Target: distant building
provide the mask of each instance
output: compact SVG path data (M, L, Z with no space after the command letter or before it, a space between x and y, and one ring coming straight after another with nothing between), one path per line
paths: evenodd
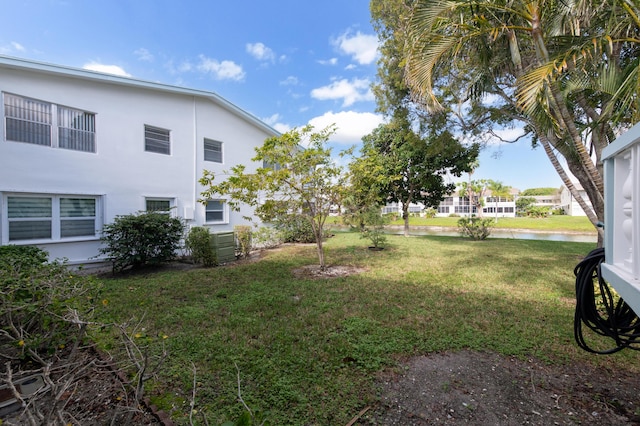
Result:
M565 214L572 216L586 216L586 214L578 202L565 185L560 188L559 195L560 207L564 210ZM588 206L592 206L591 202L582 186L578 183L574 183L574 185L578 191L581 196Z
M490 190L486 190L483 200L482 215L494 217L515 217L515 197L518 191L514 189L510 198L504 197L493 197ZM457 195L451 195L444 198L444 200L438 205L436 215L438 217L447 217L453 215L463 216L479 215L475 203L470 203L469 198ZM402 215L402 203L396 202L386 204L382 209L382 214L393 214ZM409 213L415 215L423 215L425 210L425 205L421 203L411 203L409 207Z

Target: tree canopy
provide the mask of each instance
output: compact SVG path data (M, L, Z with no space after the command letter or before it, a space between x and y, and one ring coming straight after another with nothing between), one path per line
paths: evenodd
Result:
M383 36L401 38L403 47L401 65L412 99L428 111L445 111L448 116L455 115L452 104L461 105L460 111L496 131L506 124L522 126L535 144L541 145L564 183L595 225L604 215L601 152L617 135L640 118L638 91L640 84L639 42L640 38L640 8L633 0L581 0L569 2L554 0L483 0L470 2L465 0L396 0L384 6L395 11L394 19L384 21L394 27L385 29ZM588 195L590 206L580 195L569 174L576 177ZM379 16L382 0L372 0L372 16Z
M310 223L315 237L320 268L324 269L326 265L323 246L324 226L332 206L339 204L345 188L344 178L341 167L336 164L326 143L334 131L333 125L316 132L311 125L300 129L294 129L279 136L266 139L261 147L256 148L256 156L251 160L263 165L253 173L245 173L246 165L237 165L228 172L225 180L214 184L215 175L207 170L199 182L207 188L201 194L204 200L221 196L227 197L230 207L238 211L242 203L253 207L257 216L262 220L267 222L278 216L291 212L298 213Z
M370 134L363 138L362 156L354 162L355 168L350 169L367 188L376 188L378 199L384 202L398 202L402 204L406 236L408 234L409 204L414 203L422 203L428 207L438 205L445 195L455 190L455 184L445 182L444 176L448 173L457 177L469 170L469 165L478 153L478 146L465 147L460 143L447 131L437 134L433 132L422 137L411 128L411 123L397 117L389 123L380 125ZM362 164L378 165L376 167L361 167Z
M531 188L523 190L520 194L522 196L538 196L553 195L557 193L558 192L558 188L548 187L541 187L539 188Z

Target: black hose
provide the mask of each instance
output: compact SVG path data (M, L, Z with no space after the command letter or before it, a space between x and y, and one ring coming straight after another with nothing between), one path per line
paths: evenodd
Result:
M603 248L599 248L590 252L573 270L576 277L576 306L574 322L574 334L576 341L581 348L589 352L599 354L611 354L626 348L640 351L640 318L621 297L617 297L617 302L608 283L601 277L600 266L605 257ZM595 350L587 344L583 334L583 324L597 334L614 339L616 346L607 350ZM595 293L598 288L599 294Z

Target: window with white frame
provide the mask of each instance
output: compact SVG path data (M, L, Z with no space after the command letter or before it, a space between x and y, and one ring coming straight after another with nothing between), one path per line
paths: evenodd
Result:
M157 212L170 214L172 210L171 210L174 206L174 199L170 198L145 198L145 210L148 212Z
M222 142L205 138L204 141L204 160L219 163L223 163L223 150L222 152L223 143Z
M38 240L54 240L95 238L101 226L99 211L99 196L56 195L34 194L12 194L5 196L4 201L6 222L3 223L3 234L8 242Z
M170 132L169 130L147 125L145 125L145 151L163 154L170 155L171 151L170 140Z
M146 201L146 211L153 212L168 212L171 207L171 200L167 199L152 199L148 198L144 201Z
M87 152L96 152L95 134L96 136L95 114L42 101L11 94L3 93L4 103L5 137L6 141L21 142Z
M210 223L226 223L227 220L226 215L226 203L222 200L208 200L205 209L205 222Z
M95 152L95 115L81 111L65 107L58 107L58 144L60 148L89 152Z

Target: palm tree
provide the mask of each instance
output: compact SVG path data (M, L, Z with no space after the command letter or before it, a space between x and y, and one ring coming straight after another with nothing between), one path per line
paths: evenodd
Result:
M488 180L488 188L491 192L491 195L494 199L495 207L495 223L499 222L498 221L498 205L499 199L504 198L508 200L512 199L511 192L511 187L503 184L502 182L498 181Z
M638 9L633 0L483 0L470 2L466 0L417 0L407 21L409 40L406 44L406 78L414 96L431 110L440 108L438 94L441 87L459 86L471 99L479 99L490 93L500 99L503 113L523 123L535 142L541 144L555 169L594 225L603 218L604 210L602 173L600 161L601 150L638 116L640 25ZM569 176L569 172L578 179L587 193L593 207L589 207L578 193Z

